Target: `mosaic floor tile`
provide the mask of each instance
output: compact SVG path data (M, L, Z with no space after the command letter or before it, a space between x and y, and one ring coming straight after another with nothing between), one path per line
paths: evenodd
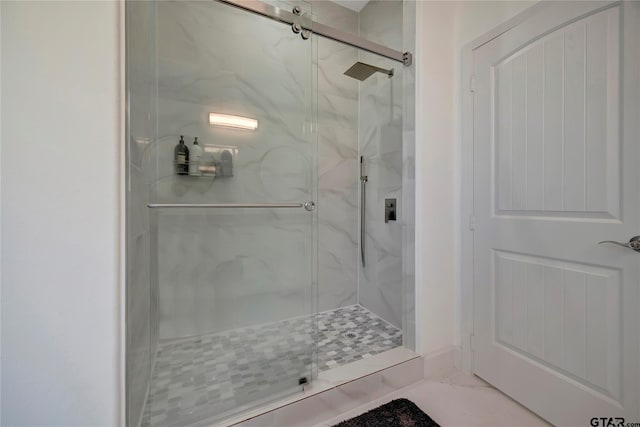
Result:
M312 369L312 341L317 343L317 368L322 371L380 353L402 345L401 331L358 304L317 314L313 319L291 319L265 325L249 327L160 344L157 353L148 396L141 425L154 427L186 425L200 421L285 391L296 385L302 377L310 377Z

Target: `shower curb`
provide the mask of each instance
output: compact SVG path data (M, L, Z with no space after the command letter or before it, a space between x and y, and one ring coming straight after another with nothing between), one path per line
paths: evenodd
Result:
M403 348L399 348L377 355L382 364L387 358L387 366L382 365L377 369L371 366L371 360L366 361L370 366L356 363L324 372L318 377L304 393L250 412L240 417L235 417L219 424L223 426L256 427L266 427L304 425L312 425L374 400L414 383L424 379L424 357ZM395 362L390 361L395 358Z

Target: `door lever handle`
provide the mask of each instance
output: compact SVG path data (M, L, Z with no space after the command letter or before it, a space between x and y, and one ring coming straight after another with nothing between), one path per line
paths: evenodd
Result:
M609 243L613 244L627 248L629 248L637 252L640 252L640 236L635 236L630 239L628 243L624 243L613 241L607 240L609 241L602 241L598 244Z

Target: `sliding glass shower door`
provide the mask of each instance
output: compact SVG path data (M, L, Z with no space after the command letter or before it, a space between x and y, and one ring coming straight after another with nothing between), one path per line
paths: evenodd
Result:
M157 262L158 347L143 422L152 425L182 425L227 417L248 407L295 392L311 380L313 361L313 324L316 246L316 222L315 65L313 44L304 30L310 23L310 11L296 7L296 28L217 1L157 2L158 141L149 149L157 176L152 180L150 209L155 215ZM278 8L292 14L294 7L279 2L263 4L277 14Z

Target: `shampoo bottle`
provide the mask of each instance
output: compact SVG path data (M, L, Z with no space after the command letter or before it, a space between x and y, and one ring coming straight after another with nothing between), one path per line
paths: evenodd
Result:
M175 168L176 174L181 175L187 175L189 171L189 150L184 141L184 136L181 136L179 143L174 150L174 156Z
M189 175L194 176L202 176L199 166L200 166L200 160L203 154L203 150L198 143L198 139L196 136L191 149L189 165Z

